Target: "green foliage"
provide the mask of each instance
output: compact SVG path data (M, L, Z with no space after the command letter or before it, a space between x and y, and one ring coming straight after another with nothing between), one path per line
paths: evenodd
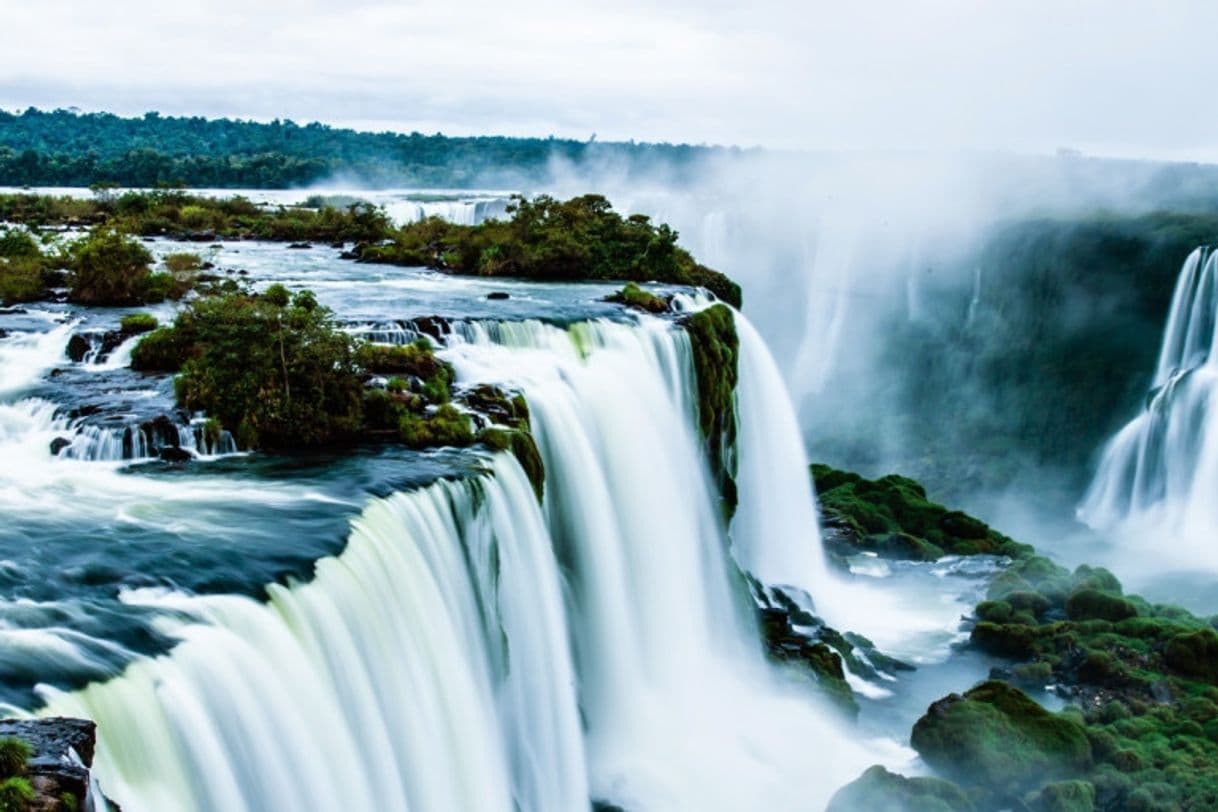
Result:
M875 764L854 781L840 789L831 800L825 812L975 812L976 808L965 792L955 784L938 778L926 777L908 778L888 771L882 766Z
M1017 689L999 681L988 681L961 695L953 694L933 704L913 728L911 743L927 763L945 775L966 785L981 785L1005 794L1036 787L1047 779L1073 777L1086 771L1092 763L1091 747L1081 724L1067 716L1051 714Z
M947 553L956 555L993 554L1021 558L1031 554L1031 548L1013 541L980 521L959 511L952 511L927 499L925 489L914 480L895 475L869 480L852 473L815 463L811 468L822 512L828 520L846 530L834 551L839 554L849 554L859 549L871 551L889 558L917 560L933 560Z
M7 304L34 301L44 297L52 281L50 272L55 260L44 255L38 243L30 232L19 228L0 228L0 302Z
M22 777L9 777L0 783L0 812L27 812L37 797L33 787L27 779Z
M131 305L144 303L147 299L151 275L149 267L153 257L141 244L112 228L98 228L71 246L74 268L70 297L74 302L90 305Z
M177 372L193 348L190 337L186 333L171 326L156 329L144 336L132 351L131 368L137 371L146 372Z
M435 446L467 446L475 442L476 438L470 418L451 404L443 404L428 414L403 413L400 418L399 431L402 442L410 448L423 448Z
M105 113L76 114L67 110L41 111L31 108L17 115L0 111L0 185L87 186L102 183L148 188L170 185L185 185L208 188L278 188L304 186L341 172L374 185L401 187L514 187L546 181L552 161L609 160L645 175L661 166L668 172L692 174L700 157L733 153L737 150L684 145L617 143L548 138L472 137L451 138L440 135L359 132L315 123L299 125L287 119L268 122L162 116L151 112L140 118L123 118Z
M150 332L133 350L133 367L144 371L181 369L174 386L179 401L185 408L203 411L233 431L242 446L279 449L316 445L353 436L362 426L363 387L352 340L334 324L331 313L306 292L295 295L288 303L243 293L198 298L179 314L173 326Z
M646 312L657 314L668 312L670 308L669 299L650 293L633 282L628 282L620 291L608 297L608 301L623 304L629 307Z
M135 313L123 317L120 321L120 330L125 334L132 335L142 333L146 333L156 329L158 325L157 318L147 313Z
M690 341L698 395L698 421L712 467L717 478L725 512L729 517L734 511L737 500L734 469L729 469L729 450L734 446L736 437L735 392L738 376L739 341L733 312L726 306L717 304L696 313L685 319L684 326Z
M1091 783L1078 780L1072 780L1049 784L1037 792L1031 794L1026 801L1030 812L1092 812L1095 808L1096 789Z
M163 262L168 271L172 273L190 273L199 271L203 265L203 260L198 254L192 253L178 252L169 254L164 257Z
M26 764L32 754L32 748L26 741L12 736L0 737L0 779L24 774Z
M703 286L733 306L740 306L740 287L723 275L697 264L689 253L677 245L677 233L665 224L654 226L646 216L634 215L624 218L600 195L586 195L563 202L544 195L531 199L514 197L509 220L490 220L476 226L453 225L434 218L402 227L393 233L390 243L361 246L359 257L365 261L433 267L460 274L488 276L511 276L552 281L579 280L615 280L648 281Z
M859 710L853 692L846 681L842 654L824 641L813 640L795 631L791 624L790 614L783 609L771 608L760 611L760 622L762 637L766 644L768 655L772 660L798 667L811 676L819 693L844 714L851 718L857 716ZM850 652L848 644L842 650Z

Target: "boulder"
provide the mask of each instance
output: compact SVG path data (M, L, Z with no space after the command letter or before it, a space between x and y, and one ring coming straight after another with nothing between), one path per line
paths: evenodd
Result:
M163 461L173 463L181 463L188 462L194 459L194 455L189 451L176 446L169 446L158 449L158 456Z
M88 810L89 769L93 761L96 737L94 723L86 720L57 717L34 719L0 719L0 738L9 737L18 739L28 744L31 752L25 766L24 776L34 790L35 797L28 807L32 812L64 810L63 800L67 795L76 800L72 812Z
M49 446L52 456L58 456L63 449L72 445L72 440L62 437L56 437L50 442Z
M489 300L506 300L510 298L510 294L502 291L493 291L488 293L486 297Z
M1068 717L1052 714L1017 689L1003 682L991 680L981 684L962 695L952 694L932 704L913 729L911 743L926 763L945 776L966 786L978 786L1002 794L1030 790L1047 780L1075 778L1089 768L1092 762L1091 746L1082 726Z
M92 347L91 342L81 334L73 334L69 340L66 351L69 358L73 361L78 363L82 361L88 353Z
M965 792L957 785L942 779L930 777L909 778L890 772L880 765L875 765L867 770L863 775L838 791L829 802L826 812L973 812L976 808Z

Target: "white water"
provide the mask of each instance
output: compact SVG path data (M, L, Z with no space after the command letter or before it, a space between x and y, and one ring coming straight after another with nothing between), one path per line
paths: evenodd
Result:
M398 809L577 810L605 798L636 812L677 809L816 809L866 765L893 753L854 742L800 684L767 663L752 620L747 590L733 569L694 421L692 369L686 335L649 320L642 327L596 323L560 329L536 323L473 324L447 354L462 378L508 381L524 390L547 471L543 512L514 460L500 455L490 478L439 484L371 503L354 527L345 553L321 562L310 584L273 588L267 605L241 598L131 597L187 610L200 619L175 630L183 642L168 655L134 664L120 679L52 699L47 712L84 714L98 720L102 733L98 761L103 787L128 810Z
M1108 442L1093 481L1078 511L1080 518L1094 528L1126 532L1146 538L1169 534L1177 540L1170 549L1187 560L1212 549L1213 532L1218 526L1218 376L1218 254L1198 248L1186 259L1178 279L1146 408Z

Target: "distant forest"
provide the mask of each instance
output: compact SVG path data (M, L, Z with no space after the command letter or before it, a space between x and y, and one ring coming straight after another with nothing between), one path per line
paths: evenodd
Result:
M303 186L335 176L371 186L404 186L469 188L479 186L518 186L543 181L552 159L620 161L630 170L644 172L662 167L679 175L703 155L736 151L726 148L665 144L588 142L554 138L476 137L391 133L367 133L315 123L299 125L289 120L267 122L162 116L152 111L139 118L125 118L106 113L80 113L64 110L42 111L31 108L21 113L0 112L0 186L87 186L102 184L141 187L277 188Z

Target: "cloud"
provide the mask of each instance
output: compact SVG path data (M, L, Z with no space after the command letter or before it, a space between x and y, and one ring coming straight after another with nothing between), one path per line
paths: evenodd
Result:
M502 0L343 3L221 0L169 4L144 0L98 4L72 0L0 1L6 24L0 31L0 106L76 106L136 113L155 108L164 112L330 121L373 129L587 136L829 149L963 147L1042 151L1068 146L1105 154L1208 158L1218 154L1218 110L1205 103L1218 58L1197 36L1218 24L1218 8L1211 3L1173 0L1154 5L1116 0L962 2L958 0L841 3L762 0L749 4L681 0L665 3L506 2Z

